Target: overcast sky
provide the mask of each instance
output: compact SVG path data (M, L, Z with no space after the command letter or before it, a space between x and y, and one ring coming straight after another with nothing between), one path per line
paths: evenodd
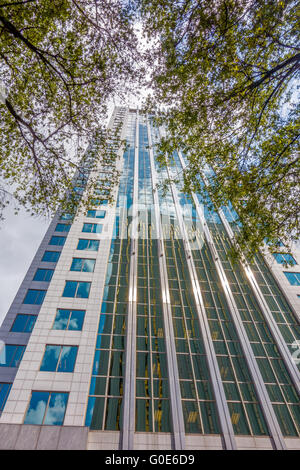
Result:
M14 215L12 206L4 212L5 220L0 222L0 324L1 324L31 263L37 249L50 223L50 220L44 220L31 217L24 211L20 211L19 215Z

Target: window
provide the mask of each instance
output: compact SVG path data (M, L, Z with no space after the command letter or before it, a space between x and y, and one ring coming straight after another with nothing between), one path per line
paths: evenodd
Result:
M88 298L91 284L90 282L69 281L66 281L64 290L62 295L63 297Z
M64 392L47 392L33 391L31 397L29 405L24 422L24 424L49 425L62 425L64 420L65 413L69 394Z
M99 240L85 239L79 239L77 247L77 250L85 250L94 251L98 251L99 246L100 242Z
M30 333L32 330L36 321L36 315L24 314L17 314L17 315L11 329L12 332L21 332Z
M283 253L273 253L273 256L277 262L277 263L281 264L285 264L296 265L297 263L293 256L291 254Z
M57 312L54 323L52 328L55 330L74 330L81 331L84 319L85 314L85 310L74 310L62 309L58 309Z
M71 220L73 219L73 215L68 213L65 213L61 215L60 220Z
M87 215L87 217L98 218L104 218L106 214L106 211L104 210L88 210Z
M28 290L23 302L25 304L31 304L38 305L42 304L43 301L46 293L48 291L44 290L28 289Z
M57 236L52 236L50 240L49 245L54 245L63 246L65 242L66 238L67 237Z
M35 281L42 281L47 282L51 281L52 276L54 271L53 269L48 269L38 268L33 279Z
M102 205L108 205L108 200L106 199L92 199L91 203L93 203L91 204L97 206Z
M42 362L40 368L41 371L64 372L73 372L75 364L78 348L77 346L48 345L46 345L45 351Z
M58 223L56 226L55 231L60 232L68 232L70 229L71 225L69 224Z
M87 272L94 272L95 262L97 260L93 259L77 258L73 258L70 270L72 271Z
M60 252L58 251L45 251L43 257L41 261L48 262L57 262L60 256Z
M286 277L290 283L291 285L300 286L300 273L293 272L284 272L284 273Z
M82 232L91 233L101 233L103 225L101 224L84 223L83 226Z
M5 344L1 350L0 353L0 366L5 367L18 367L21 360L26 347L25 345L13 345Z
M11 383L0 383L0 412L1 414L3 410L7 399L12 385Z

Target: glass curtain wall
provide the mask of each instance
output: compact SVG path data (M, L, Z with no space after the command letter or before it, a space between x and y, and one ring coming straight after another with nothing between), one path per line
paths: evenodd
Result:
M149 156L147 128L144 115L140 115L139 120L138 186L139 222L137 299L136 376L136 431L159 432L171 432L169 388L162 301L157 238L153 237L154 225L152 182Z
M127 145L123 155L123 169L120 181L116 207L116 213L113 237L111 245L101 309L96 347L86 417L86 425L92 429L105 430L122 430L122 417L125 364L125 346L127 314L130 258L130 240L127 234L131 220L130 209L132 205L134 169L136 113L130 113L128 118L126 134Z
M204 208L204 215L224 270L238 309L255 357L265 384L282 432L284 436L298 436L300 431L299 426L300 419L299 398L283 360L280 355L274 339L253 293L249 282L242 266L238 263L233 264L228 256L231 242L217 212L208 207L198 194L197 199ZM261 255L258 255L252 268L256 268L254 272L266 298L269 306L273 308L273 315L282 321L281 325L285 328L286 339L289 331L289 340L296 338L297 331L299 336L299 327L284 298L277 286ZM232 221L237 219L232 209L225 211L235 229L238 230L238 224ZM270 284L265 284L257 266L258 262ZM182 168L178 159L177 168L181 170ZM253 391L247 395L253 397ZM283 324L284 319L290 323ZM273 286L273 292L269 287ZM286 316L282 316L285 310ZM280 311L279 305L283 306ZM277 316L281 313L281 317Z

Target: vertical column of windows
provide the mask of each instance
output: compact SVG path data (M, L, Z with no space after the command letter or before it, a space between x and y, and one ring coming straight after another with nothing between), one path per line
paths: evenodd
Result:
M216 268L215 264L203 233L199 233L195 228L200 225L193 201L178 191L178 196L183 213L188 206L191 210L190 218L184 217L185 226L194 235L192 254L208 319L210 330L229 409L235 434L242 435L264 435L268 434L267 428L253 383L244 354L240 345L238 337ZM177 175L177 168L182 169L177 152L173 153L173 176Z
M299 424L300 420L300 414L299 397L268 325L255 298L248 280L240 264L233 265L227 255L230 248L230 241L218 214L206 211L206 219L214 239L214 242L223 265L226 275L234 296L251 345L267 389L283 435L288 436L298 436L300 432ZM292 348L292 342L299 338L299 326L274 281L271 274L261 258L257 254L256 263L252 265L258 283L274 317L290 349Z
M176 353L179 375L185 429L187 434L215 434L220 433L219 423L209 370L203 345L203 340L195 305L193 292L183 244L180 234L173 199L170 191L159 190L159 195L162 225L168 277L173 327L176 346ZM167 177L166 171L160 167L156 160L156 171L162 183ZM152 140L156 141L155 129L152 125Z
M125 373L125 348L127 320L130 255L130 240L127 236L128 227L131 221L131 216L127 214L127 210L132 204L134 157L134 138L135 116L131 115L128 122L127 133L127 141L128 147L123 156L123 172L120 180L116 211L116 215L111 245L101 309L96 346L86 417L86 425L92 429L107 430L122 430L124 381Z
M151 208L153 204L151 171L148 147L147 128L144 117L140 117L139 134L139 173L138 185L139 219L138 262L137 297L137 325L136 388L136 431L159 432L171 432L169 386L162 304L158 249L158 243L156 239L152 239L151 220Z

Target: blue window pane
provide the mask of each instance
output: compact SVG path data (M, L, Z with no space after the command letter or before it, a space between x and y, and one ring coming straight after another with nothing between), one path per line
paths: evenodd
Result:
M94 270L95 264L95 260L93 259L85 259L84 261L83 259L83 264L82 271L85 272L93 272Z
M65 413L68 399L68 393L51 393L49 404L46 413L44 421L44 425L62 425L63 423Z
M56 251L45 251L45 252L43 256L42 261L49 262L57 262L60 256L60 252Z
M63 246L65 242L66 238L67 237L56 236L52 236L50 241L49 244L50 245L54 245Z
M70 310L62 309L58 309L57 312L54 323L52 328L56 330L63 330L67 329L67 327L69 319L71 312Z
M79 239L77 247L77 250L84 250L88 249L89 241L88 239Z
M40 370L43 371L56 371L59 357L61 350L61 346L57 346L47 345L45 349L45 351L41 366L40 365Z
M24 424L34 424L41 425L43 422L44 416L49 398L50 394L49 392L32 392L32 394L30 402L24 422Z
M71 225L69 224L64 224L58 223L56 226L55 231L60 232L69 232Z
M10 383L0 383L0 414L3 410L8 397L12 384Z
M297 263L293 256L290 254L285 254L285 259L287 262L288 263L292 265L296 265Z
M46 269L39 268L36 272L34 277L33 280L37 281L41 281L48 282L51 280L54 270L52 269Z
M27 333L32 331L36 321L37 317L37 316L32 315L28 315L28 321L26 327L25 332L28 332Z
M300 273L284 272L284 273L286 277L290 283L291 285L295 285L299 286L300 284Z
M85 311L81 310L75 311L77 310L73 311L72 311L68 328L70 330L76 330L80 331L82 330L83 320L84 322Z
M292 265L296 265L297 263L293 256L291 254L285 253L273 253L273 256L277 262L277 263L282 264L286 263Z
M42 304L43 301L46 293L46 290L41 290L29 289L27 292L27 293L23 302L25 304L33 304L38 305Z
M21 360L24 352L25 350L25 346L23 345L9 345L7 344L1 349L0 354L0 366L5 367L18 367Z
M77 298L88 298L89 296L90 287L91 283L89 282L79 282L78 285L78 287L76 295Z
M61 352L61 354L59 364L57 370L59 372L73 372L75 364L78 348L77 346L63 346Z
M79 239L77 247L77 250L85 250L94 251L98 251L99 246L100 242L99 240L85 239Z
M61 215L60 219L63 220L71 220L73 219L73 215L71 214L65 213Z
M87 215L87 217L98 218L104 218L106 214L106 211L104 210L88 210Z
M100 243L100 241L98 240L90 240L89 247L88 245L88 250L93 251L98 251Z
M82 270L83 260L80 258L73 258L73 259L70 270L73 271L80 271Z
M94 224L84 223L83 226L82 232L91 233L101 233L102 231L102 224Z
M11 331L16 332L31 332L35 323L36 319L36 315L18 314L11 329Z
M75 295L77 287L78 282L76 281L66 281L65 287L62 296L65 297L75 297Z
M91 233L93 228L93 224L85 223L84 222L82 232L84 232Z

